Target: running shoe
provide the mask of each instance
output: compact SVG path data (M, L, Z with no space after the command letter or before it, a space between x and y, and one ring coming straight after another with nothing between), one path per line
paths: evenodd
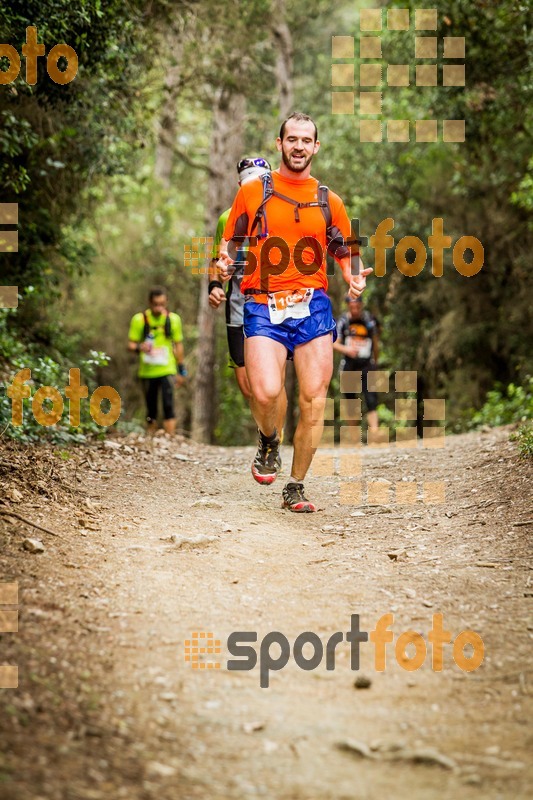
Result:
M267 439L259 430L259 436L258 449L251 468L252 474L254 478L258 483L267 485L274 482L281 467L281 459L279 451L280 442L279 438Z
M303 483L289 483L284 487L282 495L283 497L282 508L288 508L290 511L302 513L309 512L315 512L316 508L314 504L307 500L304 494L304 487Z

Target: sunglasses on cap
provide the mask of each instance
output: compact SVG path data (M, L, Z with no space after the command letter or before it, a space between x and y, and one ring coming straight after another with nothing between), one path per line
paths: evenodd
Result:
M253 168L261 168L271 170L271 166L267 160L262 158L244 158L238 162L237 166L237 170L239 174L246 169Z

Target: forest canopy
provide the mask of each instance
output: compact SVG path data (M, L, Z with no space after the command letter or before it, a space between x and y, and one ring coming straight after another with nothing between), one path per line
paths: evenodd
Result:
M180 391L181 426L203 440L247 442L255 429L228 367L222 317L206 308L207 275L195 274L185 254L194 237L212 237L219 214L229 206L237 188L235 163L244 154L260 154L278 164L275 142L281 120L293 109L303 110L315 119L322 145L312 173L341 196L364 236L372 237L381 221L391 218L395 247L407 235L428 243L434 219L441 219L452 244L444 252L442 278L432 275L430 248L425 269L411 278L397 269L394 246L386 250L386 274L368 279L367 305L382 323L382 369L418 371L426 396L447 398L447 423L457 430L466 427L493 387L525 386L531 373L531 263L533 203L531 9L527 2L435 1L439 49L445 37L465 38L465 86L413 86L415 25L404 31L382 29L382 75L390 64L410 64L411 86L383 86L382 120L408 120L412 132L416 121L466 120L465 142L434 141L361 142L358 114L332 114L332 36L351 36L358 43L360 10L371 3L288 0L246 0L241 3L91 0L74 3L29 0L1 5L0 39L22 53L27 26L34 25L47 52L57 43L68 43L78 54L78 75L69 85L58 85L47 75L45 58L38 59L37 83L28 85L23 68L15 81L0 86L0 202L19 204L18 252L0 252L1 284L19 286L19 308L0 311L0 378L7 380L20 365L34 366L36 379L49 380L85 363L96 379L116 387L123 398L124 420L142 419L141 399L134 378L134 363L126 350L129 318L146 306L147 291L154 282L167 287L172 308L182 317L190 376L187 388ZM452 245L464 236L476 237L483 245L484 263L477 275L465 278L452 264ZM329 285L337 313L343 311L343 290L338 274ZM356 88L362 62L358 45L353 56L340 62L353 64ZM378 4L384 11L417 8L406 1ZM363 261L374 267L374 249L362 248ZM335 93L355 91L347 84Z

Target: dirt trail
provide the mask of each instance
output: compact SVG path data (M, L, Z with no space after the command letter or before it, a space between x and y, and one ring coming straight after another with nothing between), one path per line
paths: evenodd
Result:
M61 539L30 531L20 523L1 516L0 580L20 582L19 634L2 634L2 662L19 665L19 689L0 691L0 798L7 800L149 800L278 798L282 800L359 800L379 798L523 798L531 796L533 781L529 766L532 670L528 666L532 633L530 525L516 525L531 520L531 469L518 458L505 430L449 438L443 450L364 449L363 480L445 481L445 504L347 506L341 503L339 476L312 477L305 483L309 494L324 510L314 515L292 515L280 509L281 480L271 488L256 486L249 473L252 450L202 447L164 438L82 450L68 462L75 500L69 504L25 491L10 508L61 533ZM270 688L260 688L258 667L250 671L227 671L227 638L232 631L257 631L259 643L269 631L281 631L291 643L304 631L313 631L325 642L336 631L349 631L351 614L359 614L361 630L371 631L381 616L392 612L394 640L411 628L427 637L434 613L441 613L453 639L464 629L475 630L484 640L485 660L480 669L467 675L454 664L450 646L445 646L443 672L431 670L431 648L421 669L409 672L396 663L394 643L387 645L386 671L375 672L373 644L362 643L360 671L351 671L348 643L337 646L335 671L303 671L291 657L285 669L270 674ZM184 659L184 643L194 631L210 631L222 642L221 669L194 670ZM41 537L46 551L36 556L20 549L24 535ZM441 764L413 763L412 753L430 749L441 755ZM181 546L168 538L201 536L209 541ZM359 741L363 755L339 747L346 739ZM354 689L355 678L370 678L369 688Z

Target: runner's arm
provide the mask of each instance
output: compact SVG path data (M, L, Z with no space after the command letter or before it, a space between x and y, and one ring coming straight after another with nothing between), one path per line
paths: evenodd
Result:
M332 212L332 230L335 234L333 241L333 254L336 261L340 266L344 279L348 285L348 294L353 298L360 296L366 287L366 277L373 271L372 267L365 269L359 254L359 246L352 236L351 224L343 203L339 196L331 192L330 197ZM358 258L358 274L352 274L354 263Z
M142 351L146 352L150 350L150 345L143 341L144 323L143 314L133 316L131 321L128 336L128 351L138 353Z
M356 275L352 274L352 256L345 256L338 261L342 271L343 277L349 287L348 294L353 298L360 296L366 287L366 277L373 272L372 268L365 269L361 259L359 256L359 274Z
M354 348L336 341L333 345L333 349L338 352L351 358L355 357L355 353Z
M229 254L228 249L230 243L231 242L223 238L220 243L219 256L216 266L219 272L220 280L225 281L229 280L232 276L233 272L233 266L235 262Z
M141 351L145 352L150 349L150 345L146 342L141 342L129 340L128 345L128 351L137 352L141 352Z
M218 267L218 261L221 253L227 245L223 239L223 235L225 227L230 211L229 209L219 217L213 245L212 255L209 267L209 281L208 292L209 296L208 300L209 304L212 308L217 309L222 302L226 300L226 295L222 285L224 278Z

